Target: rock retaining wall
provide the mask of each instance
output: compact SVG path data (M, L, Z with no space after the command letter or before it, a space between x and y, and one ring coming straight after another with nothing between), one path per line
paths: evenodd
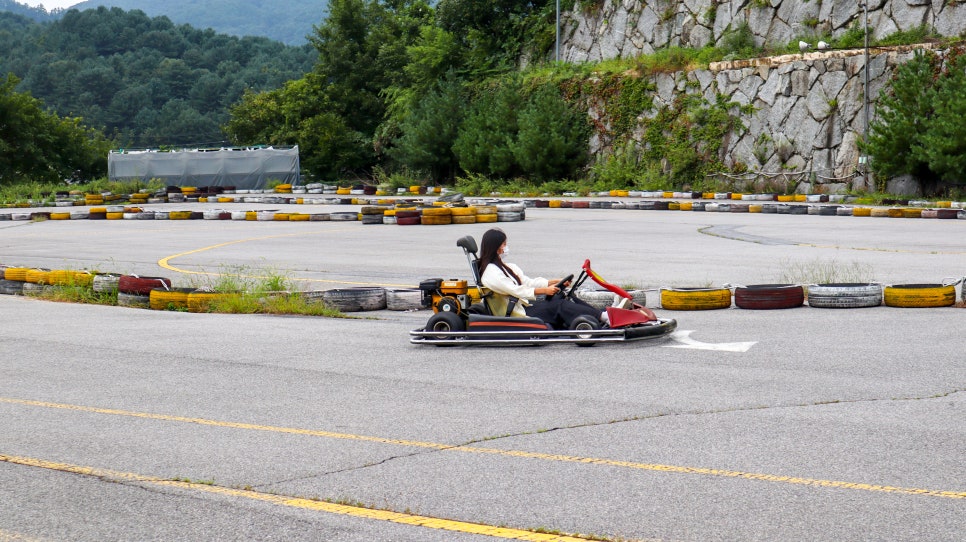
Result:
M582 10L576 3L570 12L562 15L561 38L561 59L570 62L595 61L648 54L666 46L699 47L719 43L727 32L746 21L758 45L769 43L785 43L797 38L830 34L835 37L844 34L852 24L864 25L864 12L859 2L817 0L601 0L601 8ZM966 31L966 2L958 0L869 0L868 23L871 37L880 38L898 31L907 31L926 24L943 36L956 36Z

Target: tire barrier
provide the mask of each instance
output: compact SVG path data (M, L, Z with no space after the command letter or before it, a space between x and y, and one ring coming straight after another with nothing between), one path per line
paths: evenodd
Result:
M196 313L209 312L212 304L222 300L227 299L237 294L218 292L200 289L196 289L187 293L186 300L186 305L189 312Z
M729 308L733 299L730 288L662 288L660 292L661 298L661 308L669 310L709 310Z
M886 286L884 290L884 304L891 307L919 308L936 307L945 307L954 305L956 301L955 285L931 284L903 284Z
M805 297L802 285L782 284L763 284L736 287L734 291L734 303L737 308L763 310L793 308L803 306Z
M7 295L23 295L23 290L24 282L14 280L0 279L0 294Z
M47 279L50 285L65 286L92 286L93 278L92 274L85 272L69 270L53 270L48 273Z
M966 202L885 200L879 204L893 207L855 207L838 204L851 202L845 195L794 195L612 190L590 195L595 197L638 198L657 198L657 201L557 200L530 199L516 200L482 200L466 203L461 194L444 192L436 189L412 193L400 188L397 195L442 195L433 201L404 198L314 197L308 194L337 194L340 189L328 187L308 189L299 186L280 192L273 190L224 190L220 187L207 187L191 193L190 187L168 187L168 193L140 193L121 195L58 195L56 201L30 205L54 207L89 205L89 210L22 211L0 212L0 220L188 220L236 220L306 222L331 220L358 221L364 224L431 225L512 222L526 219L525 208L561 208L626 209L774 214L941 219L966 219ZM290 213L273 210L243 212L212 209L197 212L184 210L152 211L142 207L150 203L226 203L360 205L365 212L346 212L330 219L330 213ZM420 221L368 217L368 207L374 207L373 215L381 208L409 208L420 214ZM449 222L444 218L422 218L422 209L451 208ZM372 186L361 189L344 189L345 195L381 195ZM469 213L469 209L477 209L475 215ZM751 202L776 202L764 204ZM694 201L701 199L715 202Z
M9 267L4 270L4 279L8 280L13 281L25 282L27 273L31 270L31 268L13 267Z
M171 279L160 277L143 277L136 275L123 275L119 278L118 285L118 291L122 293L135 295L148 296L153 289L158 288L171 288Z
M196 289L193 288L153 288L149 294L149 308L156 310L179 310L188 308L188 295Z
M608 307L613 305L616 294L606 290L601 290L581 289L576 292L577 297L594 307L603 311ZM646 292L643 290L626 290L632 297L633 302L643 306L646 305Z
M326 305L343 312L352 312L382 310L387 308L387 302L386 289L379 287L359 287L355 288L337 289L323 291L322 300Z
M423 291L417 288L386 288L386 309L393 311L411 311L423 308Z
M826 308L862 308L880 306L883 300L882 285L877 283L832 283L828 284L807 285L807 299L809 307Z
M94 274L92 281L92 290L99 293L111 293L117 291L121 275L112 273Z
M31 269L26 272L25 277L25 283L40 284L42 285L49 284L49 271L41 269Z

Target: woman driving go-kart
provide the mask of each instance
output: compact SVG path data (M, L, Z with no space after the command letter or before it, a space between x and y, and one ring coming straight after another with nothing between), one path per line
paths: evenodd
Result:
M490 307L494 314L507 314L511 316L538 318L554 329L570 329L577 318L582 317L591 319L599 325L603 317L602 312L574 296L566 297L556 295L569 284L570 280L537 277L533 278L526 276L518 266L504 261L503 257L507 254L507 236L502 230L495 228L485 232L482 238L479 260L482 286L491 292ZM510 311L506 311L512 298L520 299ZM537 300L537 295L544 295L543 299Z
M442 279L429 279L419 286L434 299L432 305L434 312L424 327L410 331L410 342L414 344L444 346L471 345L533 345L568 343L585 346L609 342L626 342L665 337L676 329L676 320L659 318L649 309L633 302L632 296L619 287L608 283L591 269L589 260L584 260L579 277L571 284L574 274L561 279L530 278L517 266L504 260L507 251L506 234L497 228L484 233L481 251L472 236L461 237L456 243L464 252L481 296L480 302L473 305L452 295L452 286L445 286ZM614 304L603 313L580 299L574 292L588 279L614 294Z

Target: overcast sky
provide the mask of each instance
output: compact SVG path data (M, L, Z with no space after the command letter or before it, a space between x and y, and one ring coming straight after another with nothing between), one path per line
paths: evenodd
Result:
M58 8L66 8L80 3L83 0L15 0L19 3L35 7L42 5L49 11Z

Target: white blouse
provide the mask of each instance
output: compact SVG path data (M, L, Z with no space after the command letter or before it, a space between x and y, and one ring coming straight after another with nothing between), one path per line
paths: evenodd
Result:
M511 315L515 317L526 317L525 306L535 299L534 288L544 288L548 286L548 279L541 277L530 278L525 275L519 267L514 264L505 262L506 266L514 271L523 283L518 285L512 276L508 276L495 264L489 264L483 272L481 279L482 285L491 292L488 301L494 316L505 316L510 295L522 300L516 304Z

